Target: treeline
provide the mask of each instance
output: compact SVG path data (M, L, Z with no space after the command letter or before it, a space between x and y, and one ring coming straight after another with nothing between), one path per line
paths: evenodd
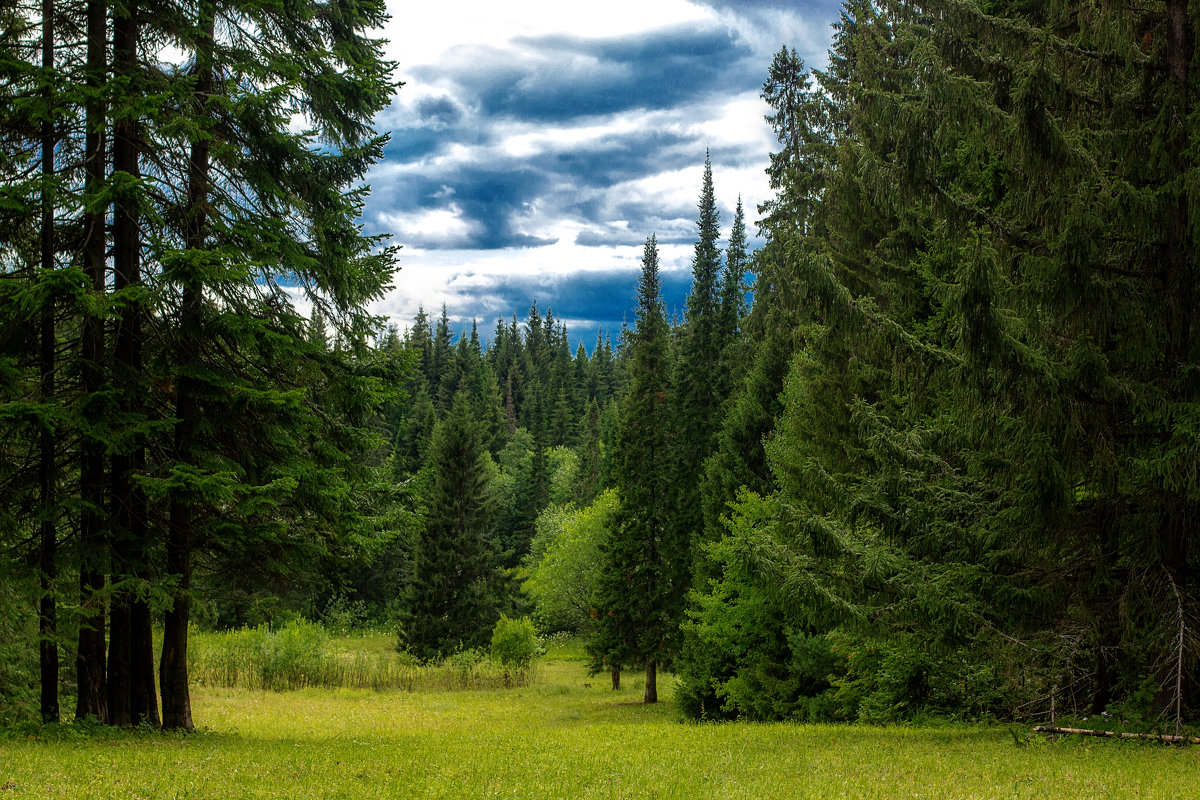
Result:
M394 326L380 338L379 349L402 356L413 366L404 389L407 400L388 415L392 474L416 512L416 527L392 543L382 575L378 563L348 570L330 588L360 604L360 613L399 623L400 646L428 659L445 656L457 650L485 645L500 614L523 614L529 605L521 596L519 567L528 555L537 517L549 506L588 505L608 481L608 460L624 378L621 358L610 337L600 333L590 356L580 342L572 354L567 328L548 309L544 316L534 302L525 321L498 319L491 339L483 341L474 322L470 332L453 339L446 308L432 325L423 308L402 336Z

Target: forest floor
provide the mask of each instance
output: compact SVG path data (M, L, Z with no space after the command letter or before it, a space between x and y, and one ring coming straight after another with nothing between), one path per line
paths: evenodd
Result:
M193 703L201 733L186 735L59 726L0 737L0 800L11 798L378 798L960 798L1200 798L1200 747L1178 748L1152 743L1018 737L1006 726L889 727L682 722L670 699L670 679L660 680L661 704L638 705L643 686L639 675L627 674L620 692L610 691L608 676L588 677L574 649L559 647L540 660L534 686L513 689L433 692L308 689L290 692L194 688Z

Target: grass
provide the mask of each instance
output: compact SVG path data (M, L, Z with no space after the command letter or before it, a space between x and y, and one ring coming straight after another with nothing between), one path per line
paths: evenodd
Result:
M574 646L551 647L532 686L481 691L383 691L309 688L287 693L197 686L193 698L196 718L206 729L197 736L57 727L31 739L14 735L0 740L0 798L770 798L1184 798L1200 796L1200 748L1174 748L1156 744L1069 739L1053 741L1023 737L1019 747L1008 727L890 727L681 723L669 701L648 707L635 703L643 688L638 675L626 674L621 692L610 691L607 676L587 677ZM660 692L669 699L669 680L660 680Z
M433 666L420 665L410 656L396 652L394 634L369 632L331 637L322 627L299 619L273 630L263 627L216 633L193 632L189 637L189 672L194 684L204 687L265 689L287 691L308 688L349 688L414 691L510 688L528 684L532 676L528 671L503 667L473 651L458 653Z

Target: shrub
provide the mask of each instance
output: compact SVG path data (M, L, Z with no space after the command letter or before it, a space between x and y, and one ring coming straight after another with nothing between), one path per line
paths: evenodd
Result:
M527 617L515 620L502 615L493 630L491 641L491 652L492 658L506 668L527 669L540 650L536 630L531 620Z

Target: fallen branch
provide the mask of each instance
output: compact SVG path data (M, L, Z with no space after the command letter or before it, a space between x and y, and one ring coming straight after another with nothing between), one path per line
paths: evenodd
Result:
M1183 743L1200 744L1200 738L1176 735L1122 732L1088 729L1067 728L1047 725L1034 727L1034 732L1048 734L1072 734L1113 738L1118 738L1154 740L1170 743Z

